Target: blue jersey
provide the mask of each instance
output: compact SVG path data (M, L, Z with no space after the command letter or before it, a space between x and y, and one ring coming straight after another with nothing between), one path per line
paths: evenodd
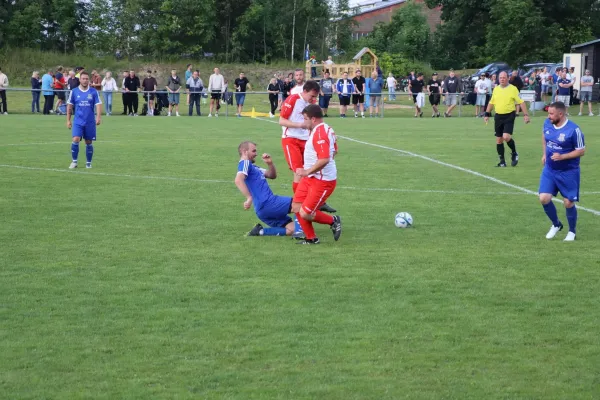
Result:
M98 93L95 88L89 87L85 92L80 87L73 89L69 98L68 103L73 105L75 110L74 117L74 125L84 126L89 125L95 125L95 120L94 109L97 104L102 104L99 97Z
M268 184L264 175L266 170L258 167L248 160L240 160L238 166L238 173L243 173L246 177L245 183L252 196L254 207L257 212L258 213L262 208L274 195Z
M578 169L580 164L580 157L567 160L555 161L551 159L552 153L566 154L576 150L585 148L584 136L579 127L573 122L569 120L561 127L554 126L550 120L546 119L543 130L544 137L546 145L546 167L552 170L562 171Z
M563 96L569 96L570 94L570 87L564 87L558 86L558 95ZM562 79L562 78L557 81L557 83L558 85L563 84L569 84L572 82L568 79Z

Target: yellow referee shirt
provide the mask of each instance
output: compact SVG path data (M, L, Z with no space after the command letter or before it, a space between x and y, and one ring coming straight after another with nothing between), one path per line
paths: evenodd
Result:
M492 97L489 103L494 105L497 114L508 114L515 111L515 105L523 103L523 100L519 96L519 92L517 88L512 84L508 84L505 88L500 85L496 86L493 91Z

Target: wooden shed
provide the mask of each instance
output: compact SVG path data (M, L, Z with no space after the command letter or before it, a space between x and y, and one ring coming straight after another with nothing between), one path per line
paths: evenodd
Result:
M344 72L348 72L349 78L354 78L356 69L361 69L362 76L366 77L370 77L371 73L375 70L378 64L378 57L368 48L364 46L353 58L353 62L345 64L337 64L327 65L322 63L312 64L309 59L306 63L306 76L311 77L311 68L316 68L317 75L321 77L325 69L328 69L332 78L337 79L341 78ZM366 58L365 63L363 63L363 58Z

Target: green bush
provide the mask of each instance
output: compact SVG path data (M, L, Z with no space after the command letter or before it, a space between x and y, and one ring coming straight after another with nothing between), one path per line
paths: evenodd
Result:
M430 77L433 71L429 64L405 58L402 54L392 54L385 52L380 56L379 61L380 66L385 76L386 76L391 72L395 77L408 75L410 71L421 72L427 77Z

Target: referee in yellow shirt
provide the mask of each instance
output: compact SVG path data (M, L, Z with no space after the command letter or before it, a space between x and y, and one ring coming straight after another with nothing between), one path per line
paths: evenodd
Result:
M484 120L488 123L489 118L492 107L494 107L496 112L494 118L495 127L496 145L500 161L496 167L506 167L504 142L506 142L512 152L511 157L511 164L514 168L518 163L518 156L515 143L512 138L516 116L515 105L519 105L524 115L524 120L526 124L530 122L525 103L519 96L519 90L513 85L508 83L508 76L506 72L501 72L499 76L500 84L493 90L492 97L487 107Z

